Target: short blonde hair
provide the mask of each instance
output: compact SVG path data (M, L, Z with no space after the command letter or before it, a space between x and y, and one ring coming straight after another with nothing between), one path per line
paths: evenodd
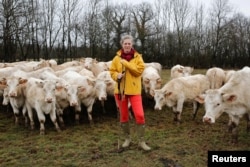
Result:
M131 40L133 46L134 42L134 38L130 35L125 35L121 37L120 43L121 47L122 45L124 41L124 40L129 39Z

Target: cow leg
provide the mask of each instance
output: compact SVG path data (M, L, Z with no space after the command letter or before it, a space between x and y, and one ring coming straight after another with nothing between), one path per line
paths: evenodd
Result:
M177 111L178 112L173 113L175 114L175 120L177 124L180 124L181 122L181 113Z
M236 144L238 141L238 127L240 119L238 116L236 116L230 115L231 121L232 121L231 125L232 129L232 143Z
M88 107L87 108L88 117L90 125L93 124L92 111L92 105Z
M176 109L177 108L173 107L174 118L174 122L178 124L182 123L181 122L181 112L176 111Z
M27 109L25 106L23 106L22 111L22 113L25 119L25 127L28 127L28 122Z
M58 117L61 127L63 127L64 129L65 126L63 118L63 114L60 114Z
M229 115L228 129L228 132L231 133L232 133L233 128L233 124L231 116Z
M15 118L15 125L18 125L19 123L19 115L18 114L14 114Z
M56 109L56 115L58 116L59 122L62 128L63 127L64 129L65 126L63 118L63 109L57 106Z
M193 101L193 121L196 117L197 113L200 106L200 103L199 103L195 101Z
M62 131L61 130L57 122L56 113L56 112L54 109L51 113L50 111L50 116L51 120L53 123L57 131L58 132Z
M44 135L45 133L45 128L44 124L46 120L45 116L41 110L40 109L36 109L39 122L40 122L40 135Z
M181 120L181 113L177 111L177 108L176 107L172 107L174 115L174 122L177 122L175 123L180 124Z
M184 99L185 98L182 98L177 100L177 105L175 111L175 117L178 125L179 124L181 123L181 114L183 109Z
M19 123L19 115L20 117L19 113L19 109L15 107L12 107L13 109L14 114L15 118L15 125L18 125Z
M75 106L75 120L76 124L79 124L79 118L80 120L79 116L80 118L81 107L81 103L77 103L80 105Z
M91 126L92 125L93 125L92 111L93 105L95 102L95 98L90 98L87 103L85 103L86 108L87 106L88 118Z
M103 100L101 100L102 111L104 115L106 113L105 106L105 101Z
M33 113L32 108L28 105L26 105L26 106L28 112L28 116L30 120L30 124L31 130L34 130L35 126L34 127L35 123L34 125Z
M238 141L238 129L237 125L233 122L232 123L232 143L236 144Z

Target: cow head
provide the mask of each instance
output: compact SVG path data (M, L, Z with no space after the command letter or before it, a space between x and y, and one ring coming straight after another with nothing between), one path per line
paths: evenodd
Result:
M223 98L223 95L225 94L221 93L218 89L211 89L206 91L204 97L205 111L205 115L203 117L203 122L208 123L215 123L215 121L224 111L227 104L226 103Z

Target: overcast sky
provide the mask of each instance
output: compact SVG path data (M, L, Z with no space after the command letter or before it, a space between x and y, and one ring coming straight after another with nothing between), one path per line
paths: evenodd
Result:
M243 13L245 16L250 17L250 0L229 0L229 3L232 8L233 6L233 8L235 11ZM130 3L134 4L137 4L143 2L148 2L152 3L155 1L153 0L113 0L114 3L119 3L126 2L130 4ZM193 3L192 4L192 5L196 5L198 1L199 3L202 2L204 4L206 9L210 7L211 3L215 0L188 0Z

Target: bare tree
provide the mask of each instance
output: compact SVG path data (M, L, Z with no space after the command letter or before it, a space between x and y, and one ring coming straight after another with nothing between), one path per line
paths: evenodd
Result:
M127 24L126 26L125 22L128 16L128 11L129 6L125 3L124 4L118 5L113 8L114 10L112 18L112 25L114 29L114 33L115 33L113 40L114 40L115 49L117 49L121 47L120 44L121 35L126 32L128 32L130 28L130 24Z
M187 35L185 31L187 28L188 30L190 26L192 21L191 16L191 8L188 0L172 0L173 8L173 17L174 27L176 31L177 35L178 47L176 51L177 51L178 55L176 56L181 57L182 57L185 55L186 51L184 47L185 47L186 43L185 42Z
M101 34L100 31L102 29L100 26L100 22L101 20L99 19L101 14L101 0L89 0L87 6L87 12L85 18L86 20L83 21L87 22L87 38L89 47L89 51L90 51L88 56L93 57L95 57L97 53L98 49L98 42L99 44L98 38L100 35Z
M164 43L163 41L165 28L162 19L164 18L163 14L164 10L163 9L164 1L162 0L155 0L152 10L155 11L154 16L150 24L151 24L151 33L152 35L147 38L148 44L147 48L148 48L147 54L151 56L146 56L148 57L147 61L159 61L160 57L164 57Z
M112 58L108 56L111 55L111 48L113 43L112 38L112 33L114 29L112 23L113 8L114 9L109 3L109 0L106 0L105 4L104 5L104 9L102 10L102 14L101 16L102 22L99 22L103 25L101 25L102 29L102 36L103 40L101 40L100 48L104 48L104 50L101 55L107 55L103 58L109 60ZM100 57L99 57L100 59L102 58Z
M26 60L31 58L38 59L40 50L38 32L38 25L40 16L39 13L39 4L37 0L20 0L20 9L14 22L15 24L15 38L18 48L19 55L18 53L16 58L15 56L15 60Z
M222 49L221 55L223 58L223 66L237 67L241 67L245 65L244 61L245 62L249 62L250 58L249 54L250 52L250 41L249 43L250 35L250 23L247 18L243 16L244 15L238 13L233 16L228 23L228 27L224 33L224 35L227 40L224 40L222 44L221 43Z
M154 15L152 8L152 6L148 3L142 2L144 3L139 4L133 8L131 12L132 14L134 26L136 31L138 35L138 38L141 44L141 48L139 50L144 56L147 55L146 44L147 46L146 40L148 37L153 35L156 34L155 30L152 25L152 23Z
M42 1L42 7L41 20L42 20L40 24L41 30L42 43L43 53L45 59L48 59L52 57L52 51L61 28L61 25L57 22L56 17L58 10L57 12L56 8L59 5L58 0L46 0Z
M14 61L16 56L15 57L17 50L16 40L17 31L18 31L17 27L17 23L18 23L21 16L22 16L22 12L21 7L22 5L20 1L16 0L2 0L1 3L1 10L0 8L1 16L1 20L3 35L3 45L4 55L2 58L2 60L9 62L10 61Z
M194 64L199 65L201 65L204 59L205 51L205 45L206 43L204 37L205 39L205 35L204 24L205 26L204 6L201 4L197 4L197 8L195 9L194 18L194 26L192 35L191 46L191 53L194 57Z
M170 67L172 64L172 57L174 57L175 50L174 50L176 45L173 33L173 24L172 20L173 10L173 2L170 0L156 0L160 2L155 2L160 6L155 10L160 10L162 13L161 19L160 19L162 23L161 25L162 29L161 36L162 34L162 45L163 45L161 49L163 53L163 54L160 58L161 62L165 62L163 63Z
M229 5L228 0L214 0L213 2L211 11L210 16L211 21L210 21L209 25L211 25L211 31L209 35L211 38L212 57L211 58L215 64L212 65L215 65L220 64L222 60L221 53L222 53L222 49L221 45L225 39L224 36L224 32L226 31L228 23L228 16L231 11L231 9Z

